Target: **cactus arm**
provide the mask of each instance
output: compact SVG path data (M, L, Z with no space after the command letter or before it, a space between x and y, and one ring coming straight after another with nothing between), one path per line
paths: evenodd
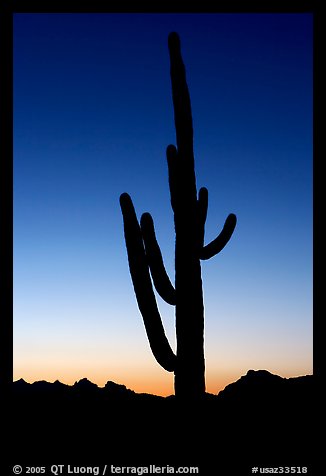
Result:
M143 237L147 259L153 281L156 289L160 296L168 303L172 305L176 305L176 292L169 278L165 269L162 256L161 251L156 239L153 219L149 213L144 213L141 218L141 229Z
M120 202L124 224L124 231L130 271L131 276L139 309L142 315L150 346L154 356L159 364L166 370L171 372L175 370L176 357L171 348L166 337L153 290L140 228L130 196L126 192L120 196Z
M219 253L223 249L230 239L235 228L236 224L236 216L233 214L229 214L226 220L223 228L221 232L212 242L207 245L203 247L200 253L200 259L205 260L209 259Z
M204 241L205 225L207 216L208 200L208 190L204 187L199 190L197 205L198 221L198 232L199 246L201 250L204 246Z

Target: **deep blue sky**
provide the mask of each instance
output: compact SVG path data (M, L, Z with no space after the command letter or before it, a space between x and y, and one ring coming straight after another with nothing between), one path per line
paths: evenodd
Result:
M167 41L169 31L179 32L192 103L197 184L209 189L209 206L206 230L206 243L217 236L229 212L237 214L238 226L226 249L202 266L206 314L206 358L208 391L216 391L251 368L264 368L288 377L312 372L312 15L304 14L14 14L14 362L15 378L73 381L86 376L101 385L112 379L139 391L173 393L173 377L160 368L152 356L134 296L128 268L118 196L127 191L132 197L139 217L145 210L153 214L157 235L170 277L174 276L174 233L165 156L166 145L175 142ZM174 346L174 309L158 300L167 333Z

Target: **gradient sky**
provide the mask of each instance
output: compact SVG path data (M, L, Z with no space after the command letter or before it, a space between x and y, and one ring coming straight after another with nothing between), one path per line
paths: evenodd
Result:
M152 214L167 269L172 280L174 275L174 232L165 155L166 145L175 142L167 37L172 30L180 34L192 104L197 187L206 186L210 192L206 232L206 244L219 233L229 212L237 214L238 222L232 239L219 255L202 263L205 311L206 390L215 393L251 369L265 369L285 377L312 373L312 14L14 14L14 379L60 381L71 384L85 376L102 387L109 379L135 390L165 395L173 393L173 375L163 370L152 356L130 279L118 196L125 191L132 196L138 216L147 210ZM174 309L156 297L171 345L175 348Z

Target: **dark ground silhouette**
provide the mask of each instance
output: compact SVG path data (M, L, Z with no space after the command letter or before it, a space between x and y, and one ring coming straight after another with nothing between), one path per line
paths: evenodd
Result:
M247 374L228 386L217 395L207 394L203 401L186 405L179 402L174 396L164 397L137 393L109 380L103 389L83 378L70 387L57 381L53 383L43 381L29 384L21 379L13 383L13 428L17 429L14 435L14 448L21 461L33 461L38 458L53 461L78 461L78 465L96 458L99 463L146 465L150 464L165 465L198 466L202 474L249 474L251 466L266 465L307 466L311 468L312 450L316 425L314 379L311 375L286 379L263 370L257 371L250 370ZM235 468L239 468L240 473L235 473Z

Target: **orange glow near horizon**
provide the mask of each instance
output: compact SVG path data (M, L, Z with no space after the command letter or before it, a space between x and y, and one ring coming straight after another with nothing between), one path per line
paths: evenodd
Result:
M166 396L174 394L174 374L166 371L155 361L140 329L143 342L138 345L130 338L122 340L122 344L107 346L106 340L97 339L98 344L94 346L95 336L91 336L90 342L79 341L72 352L68 334L66 341L53 339L51 344L34 345L18 340L14 348L14 381L21 378L30 383L42 380L50 382L58 380L65 384L72 385L77 381L86 378L100 387L104 387L108 380L123 385L137 393L145 393ZM288 378L312 373L312 358L309 358L309 351L303 352L299 355L295 352L288 352L286 360L283 354L277 357L265 347L265 353L261 353L257 356L255 352L250 353L246 348L241 349L237 348L237 353L233 352L234 347L214 347L214 352L207 338L206 361L206 391L216 395L228 385L236 381L244 375L251 369L256 370L265 369L272 373Z
M162 396L166 396L174 394L174 375L166 372L159 368L154 371L147 369L142 372L132 373L126 369L125 372L117 371L104 373L100 371L82 371L76 368L67 368L62 372L58 372L58 369L51 369L38 367L33 369L21 366L14 371L14 381L18 380L22 378L29 383L44 380L51 382L58 380L65 384L72 385L83 378L86 378L100 387L104 387L107 381L112 381L118 384L124 385L137 393L148 393ZM210 371L206 372L206 391L213 394L217 394L229 384L234 382L247 373L249 368L242 372L234 369L229 369L229 371L221 371L218 376L216 372ZM300 375L312 374L312 370L307 368L300 372L295 373L279 369L266 369L285 378L296 377Z

